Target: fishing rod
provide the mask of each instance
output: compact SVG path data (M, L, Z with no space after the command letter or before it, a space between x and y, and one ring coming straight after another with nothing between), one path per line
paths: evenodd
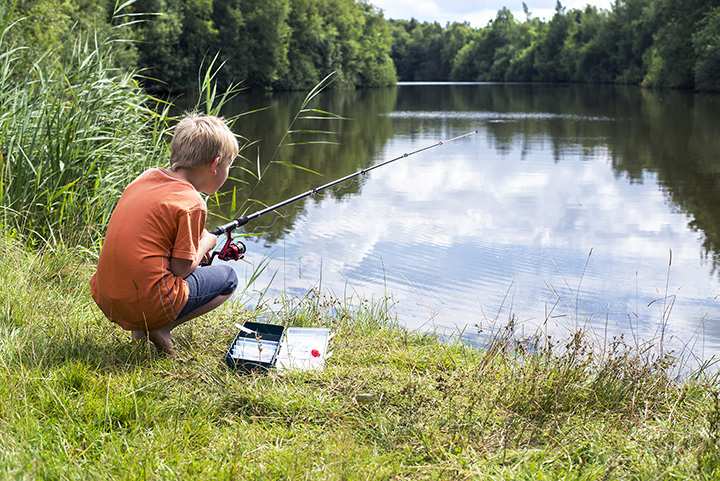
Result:
M209 261L211 263L215 255L222 260L240 260L246 251L246 246L240 241L232 241L232 231L262 216L293 203L318 193L329 188L366 173L394 162L454 141L477 134L479 130L474 130L458 136L438 142L398 156L347 175L319 186L248 215L242 215L210 232L217 236L226 234L226 242L222 249L213 253Z

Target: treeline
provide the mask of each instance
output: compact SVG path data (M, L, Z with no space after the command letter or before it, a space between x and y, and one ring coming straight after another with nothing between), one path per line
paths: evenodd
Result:
M177 89L195 85L196 72L203 59L218 52L225 63L220 83L244 80L251 86L270 87L278 89L305 89L315 84L331 71L336 71L339 82L352 86L371 87L395 83L395 71L390 57L391 37L388 25L378 10L368 4L354 0L183 0L172 2L164 0L140 0L132 6L137 13L163 12L154 20L139 25L139 65L147 70L148 75L162 80Z
M609 11L590 6L583 9L566 9L558 0L554 16L546 21L534 17L524 2L524 19L519 20L506 8L501 9L493 21L483 28L473 28L467 23L440 24L401 20L391 20L393 40L392 54L399 80L513 81L552 82L593 82L639 84L654 87L694 88L700 90L720 90L720 0L617 0Z
M509 9L503 7L486 27L474 28L466 23L421 23L415 20L386 20L380 11L364 0L136 0L122 3L117 0L8 0L0 3L0 18L24 18L9 36L22 36L22 46L31 45L38 55L69 48L79 29L131 40L115 50L120 66L140 69L149 89L185 90L196 86L199 67L217 54L225 64L217 79L222 86L241 81L249 86L284 90L309 88L330 72L335 70L340 85L364 87L386 86L400 80L513 81L548 82L593 82L639 84L650 86L720 90L720 0L616 0L608 11L589 6L583 9L566 9L558 0L554 16L546 21L535 17L525 4L524 19L517 19Z
M0 5L0 17L23 19L13 31L15 38L22 37L24 46L30 43L40 56L49 50L63 50L81 30L109 35L122 28L122 40L128 40L118 57L120 66L140 69L146 86L153 90L184 90L196 87L199 68L217 54L225 64L217 79L221 87L242 81L246 86L280 89L305 89L314 85L330 72L335 71L338 83L345 86L372 87L393 84L396 79L394 66L390 57L391 43L390 26L379 10L367 3L356 0L139 0L125 3L114 0L10 0L9 4Z

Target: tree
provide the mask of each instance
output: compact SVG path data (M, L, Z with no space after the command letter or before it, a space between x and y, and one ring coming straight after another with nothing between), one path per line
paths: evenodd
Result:
M700 23L700 29L693 35L692 39L693 47L696 58L694 69L694 79L696 88L700 90L720 91L720 7L715 7Z
M622 83L630 83L637 84L641 82L646 72L646 61L653 42L653 36L657 28L657 17L655 10L656 2L649 0L619 0L610 12L607 25L600 35L604 37L604 44L598 48L609 49L609 45L613 45L614 62L617 68L617 76L615 80Z
M191 72L190 59L183 57L179 46L184 27L184 15L185 11L179 3L175 3L171 6L166 0L140 0L134 6L136 13L143 13L149 15L158 14L149 21L140 24L139 31L140 41L138 45L139 53L138 63L143 73L148 79L146 87L152 89L183 89L193 85L195 76Z
M248 78L248 59L243 56L246 47L244 35L242 34L246 21L243 12L242 0L214 0L212 16L217 32L217 46L221 60L226 64L221 72L223 85L244 80Z
M242 31L242 37L245 47L238 61L246 61L248 65L248 84L256 86L269 86L286 74L288 67L288 42L290 31L287 22L287 18L289 10L289 0L243 0L242 5L246 14L245 26Z
M359 73L359 80L355 83L360 86L371 87L376 87L394 84L397 79L394 66L390 55L392 38L389 27L380 11L368 4L360 4L360 8L364 11L365 22L361 40L361 61Z
M139 0L127 3L124 8L138 14L147 14L146 21L123 30L122 37L138 41L135 46L129 42L116 60L120 67L141 67L148 89L181 90L194 87L200 65L219 52L225 66L218 78L224 84L245 81L247 85L275 89L307 89L331 71L335 72L338 86L381 86L400 80L474 80L568 82L611 82L717 90L720 76L720 0L615 0L608 11L596 8L568 9L558 0L551 20L534 19L526 2L521 2L525 19L519 22L508 8L501 8L493 20L480 29L464 23L419 22L415 20L388 20L366 0ZM31 68L31 59L52 49L58 62L65 58L77 31L98 32L100 38L113 38L118 31L114 25L125 20L112 17L117 0L14 0L0 3L0 20L7 26L9 18L28 17L6 37L6 42L31 46L27 68Z
M589 6L580 13L565 47L567 57L572 63L571 77L573 81L594 82L614 82L618 75L615 33L613 29L608 28L609 22L607 13L599 11L594 7Z
M694 87L696 60L696 50L693 44L693 37L704 18L710 11L712 7L718 6L717 0L658 0L656 8L658 29L649 56L648 72L643 82L649 86L661 86L689 88Z
M411 42L411 36L410 32L417 23L414 19L410 21L402 20L389 20L392 38L391 55L397 73L397 77L401 80L407 80L411 79L413 74L411 63L411 58L409 54L409 46Z
M570 74L568 66L563 55L563 48L567 37L570 24L570 20L564 13L564 8L558 0L556 7L556 13L543 31L537 44L534 67L537 73L535 80L550 82L564 82L570 80Z

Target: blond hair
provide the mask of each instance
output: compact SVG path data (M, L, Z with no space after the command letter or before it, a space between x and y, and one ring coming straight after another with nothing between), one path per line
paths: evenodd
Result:
M220 117L195 114L189 114L177 124L171 144L171 155L170 162L172 168L189 168L209 164L215 157L220 157L220 163L229 163L237 156L239 149L237 140L222 118Z

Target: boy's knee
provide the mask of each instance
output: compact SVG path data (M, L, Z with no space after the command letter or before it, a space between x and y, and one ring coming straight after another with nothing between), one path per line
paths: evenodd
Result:
M238 284L238 279L234 269L232 267L225 265L221 266L225 272L226 279L225 284L225 288L222 294L229 294L233 293L236 289Z

